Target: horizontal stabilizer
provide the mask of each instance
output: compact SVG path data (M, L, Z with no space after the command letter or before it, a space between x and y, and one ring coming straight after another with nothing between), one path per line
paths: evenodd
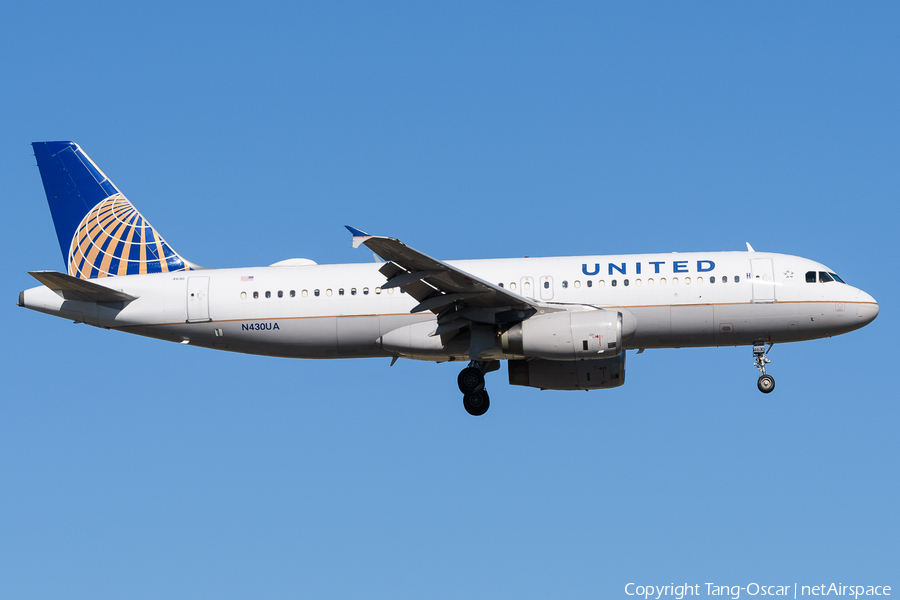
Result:
M129 302L138 298L117 290L111 289L99 284L55 271L36 271L28 273L42 284L67 300L102 303L123 302Z

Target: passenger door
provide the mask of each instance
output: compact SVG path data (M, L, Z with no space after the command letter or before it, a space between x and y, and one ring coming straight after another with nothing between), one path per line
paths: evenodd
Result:
M753 303L770 303L775 302L776 298L773 263L772 259L768 258L753 258L751 261L751 268Z
M187 322L202 322L210 320L208 298L209 276L194 276L188 278L187 293Z

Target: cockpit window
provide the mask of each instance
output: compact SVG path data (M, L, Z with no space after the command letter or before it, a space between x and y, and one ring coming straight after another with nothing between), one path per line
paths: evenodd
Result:
M810 271L806 273L806 282L809 283L815 283L816 281L816 272L814 271Z
M819 282L821 283L830 282L834 281L830 274L826 272L819 272Z
M842 283L847 283L842 279L837 275L838 274L833 273L829 273L833 278L836 281Z

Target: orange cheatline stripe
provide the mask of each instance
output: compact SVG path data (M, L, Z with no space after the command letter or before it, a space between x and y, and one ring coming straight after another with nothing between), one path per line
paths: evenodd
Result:
M333 315L282 317L267 317L236 319L225 319L207 321L196 325L207 325L213 323L289 320L300 320L334 318L348 318L392 316L411 316L433 314L429 312L421 312L417 313L380 313L349 315ZM653 305L607 306L603 308L669 308L675 306L718 306L751 305L748 301L737 303L726 303L683 305ZM139 327L156 327L186 325L185 321L178 322L137 324L129 325L113 326L112 329L125 329ZM814 304L823 303L834 304L840 302L835 300L824 300L822 301L792 301L782 302L782 304ZM877 302L842 302L846 304L877 305Z
M428 312L420 313L397 313L377 314L345 315L310 316L288 317L274 317L239 319L217 320L206 321L201 324L239 322L260 321L291 320L301 320L331 318L375 317L396 316L413 316L433 313ZM145 324L140 324L115 326L111 329L123 329L137 327L166 326L185 325L185 321L180 322Z

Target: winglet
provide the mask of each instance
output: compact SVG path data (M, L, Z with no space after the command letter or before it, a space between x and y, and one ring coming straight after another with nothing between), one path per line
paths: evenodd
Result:
M352 246L355 250L357 248L368 239L372 237L368 234L358 229L345 225L345 228L349 230L353 236L352 242Z
M746 241L747 251L750 252L755 252L755 251L748 241L747 243Z

